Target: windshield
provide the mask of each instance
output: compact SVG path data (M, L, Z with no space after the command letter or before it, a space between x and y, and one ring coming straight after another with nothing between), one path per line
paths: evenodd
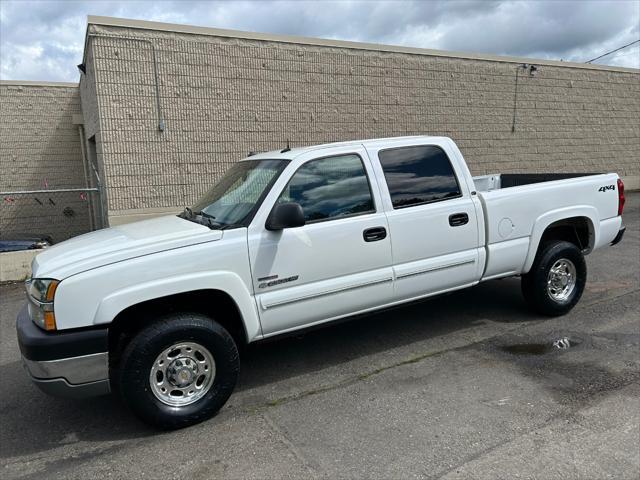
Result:
M284 160L248 160L233 164L218 182L202 196L200 200L191 208L186 208L180 216L185 219L202 223L213 228L227 228L233 226L243 226L251 217L271 186L288 162Z

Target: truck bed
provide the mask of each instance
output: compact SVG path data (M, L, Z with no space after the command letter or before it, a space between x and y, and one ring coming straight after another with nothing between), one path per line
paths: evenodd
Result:
M587 176L600 175L600 173L541 173L519 174L508 174L492 174L473 177L477 191L483 192L513 187L547 182Z
M537 245L546 227L557 220L571 218L584 218L588 220L590 241L585 249L586 253L611 242L620 228L620 218L617 214L618 196L615 186L618 178L616 174L512 174L490 175L474 178L477 194L483 206L485 231L484 236L487 249L487 260L483 278L486 279L518 274L528 271L536 250L529 245Z

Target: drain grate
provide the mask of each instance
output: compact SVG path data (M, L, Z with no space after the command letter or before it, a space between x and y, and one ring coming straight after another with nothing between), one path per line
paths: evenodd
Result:
M553 347L557 348L558 349L567 349L572 346L570 340L566 337L553 341Z

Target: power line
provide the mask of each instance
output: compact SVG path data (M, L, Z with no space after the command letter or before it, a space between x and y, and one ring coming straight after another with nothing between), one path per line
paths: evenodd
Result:
M618 58L625 57L633 55L639 56L640 52L632 52L630 53L624 54L615 56L614 58Z
M640 39L632 42L628 44L608 52L604 54L585 62L586 63L590 63L601 58L623 49L640 42Z

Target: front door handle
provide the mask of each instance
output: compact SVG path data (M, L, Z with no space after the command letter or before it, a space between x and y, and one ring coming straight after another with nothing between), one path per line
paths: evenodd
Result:
M375 227L364 230L363 237L365 242L370 242L382 240L387 237L387 233L385 227Z
M449 216L449 223L451 227L461 226L467 224L469 220L468 214L466 213L457 213Z

